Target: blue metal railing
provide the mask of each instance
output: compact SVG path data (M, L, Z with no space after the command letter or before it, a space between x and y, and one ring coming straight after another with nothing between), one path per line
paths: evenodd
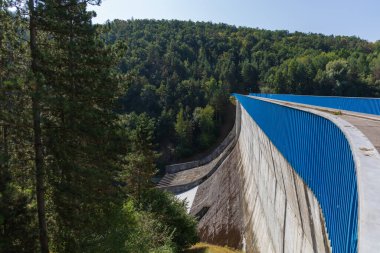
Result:
M380 115L380 98L366 98L344 97L339 97L317 96L298 95L286 94L268 94L252 93L249 95L260 97L275 99L284 101L300 103L317 106L326 107L337 109L369 114Z
M342 131L331 121L318 115L241 95L234 95L249 114L314 193L318 200L323 212L333 252L346 253L357 252L357 221L358 200L355 165L349 144Z

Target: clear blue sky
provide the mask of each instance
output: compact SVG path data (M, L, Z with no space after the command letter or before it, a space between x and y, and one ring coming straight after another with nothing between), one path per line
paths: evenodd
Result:
M103 0L102 6L93 8L98 15L93 22L102 23L107 20L120 19L126 20L131 18L140 19L169 19L221 22L233 25L267 29L296 31L340 35L354 35L370 41L380 40L380 0L228 0L115 0Z

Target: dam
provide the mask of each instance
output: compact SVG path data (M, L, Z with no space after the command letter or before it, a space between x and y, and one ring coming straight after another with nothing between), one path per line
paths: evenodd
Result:
M380 115L380 99L370 99L264 94L251 94L247 96L236 94L236 115L235 124L228 136L212 153L202 159L187 163L167 166L165 175L157 186L172 192L180 198L186 198L188 202L189 212L199 220L198 231L202 241L235 248L248 252L380 252Z

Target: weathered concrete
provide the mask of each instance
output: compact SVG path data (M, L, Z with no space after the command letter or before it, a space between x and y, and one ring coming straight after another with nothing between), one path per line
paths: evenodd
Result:
M241 249L242 248L243 228L243 215L241 193L242 186L239 171L241 168L239 147L237 145L214 174L203 183L199 187L190 212L199 219L198 229L201 240L209 243Z
M157 187L169 190L174 193L180 193L188 190L200 184L210 176L224 160L233 147L236 143L236 141L229 144L227 148L217 157L213 160L206 164L201 166L185 170L179 170L178 172L170 173L166 173L159 183Z
M329 252L330 248L325 231L325 226L322 213L317 200L313 194L294 171L282 155L244 109L242 109L241 133L238 141L242 159L242 168L241 172L244 215L246 251L251 253L256 251L263 252Z

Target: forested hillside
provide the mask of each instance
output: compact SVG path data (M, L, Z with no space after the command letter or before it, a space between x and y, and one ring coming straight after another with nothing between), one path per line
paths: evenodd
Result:
M286 31L270 31L247 28L239 28L223 24L176 21L135 20L125 21L116 20L100 27L103 40L109 45L116 45L126 49L119 62L118 71L124 91L121 101L122 107L120 112L132 118L143 119L151 125L153 141L156 145L155 149L159 151L164 164L169 162L172 157L179 158L198 152L212 144L216 137L217 128L225 124L226 108L230 92L263 92L351 96L380 96L380 42L372 43L353 37L337 37L318 34L290 33ZM127 129L139 129L133 125L129 125ZM170 157L165 153L170 152Z
M223 118L228 97L231 92L256 92L351 96L380 96L380 41L373 43L354 37L328 36L317 34L291 33L284 31L271 31L248 28L240 28L223 24L177 21L133 20L127 21L115 20L103 26L103 38L107 44L121 43L127 48L119 64L119 71L123 74L125 91L122 101L124 111L128 113L146 114L154 122L156 142L161 144L161 151L171 145L173 155L166 159L188 155L207 147L214 141L217 128L225 123Z
M355 96L373 96L377 94L379 86L380 40L374 44L356 37L330 36L319 34L291 33L287 31L272 31L201 22L138 20L123 21L115 20L106 25L109 29L105 34L106 42L111 44L118 40L125 41L128 49L121 62L120 69L123 73L131 72L135 75L146 78L149 84L159 88L177 77L179 82L186 80L198 80L203 83L213 78L229 85L232 91L257 91L257 83L261 83L260 87L272 92L303 94ZM362 85L368 88L365 92L356 87ZM183 94L180 90L174 95Z

